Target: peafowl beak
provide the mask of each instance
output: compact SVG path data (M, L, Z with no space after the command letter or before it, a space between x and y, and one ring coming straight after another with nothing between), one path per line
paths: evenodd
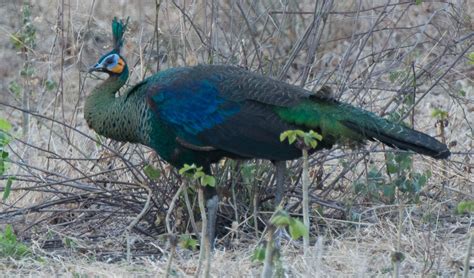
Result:
M106 67L103 66L102 63L98 63L92 67L88 70L89 73L96 72L104 72L106 71Z

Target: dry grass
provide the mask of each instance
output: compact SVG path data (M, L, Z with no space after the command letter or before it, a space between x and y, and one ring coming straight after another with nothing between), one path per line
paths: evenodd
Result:
M327 84L334 89L336 97L384 116L400 110L417 129L447 142L453 154L447 163L415 155L414 168L419 172L430 170L432 174L417 204L402 198L393 205L353 193L352 182L367 178L367 169L373 167L385 174L385 149L375 143L355 150L340 148L315 154L310 162L313 187L313 246L311 260L302 260L302 242L284 241L282 263L288 276L318 275L322 277L358 276L390 276L393 271L391 255L397 250L406 255L400 266L402 276L460 276L473 223L473 214L454 214L455 208L462 200L474 200L473 148L474 124L474 69L467 57L473 50L474 11L467 1L388 4L384 1L359 1L349 4L338 1L331 7L314 7L314 1L277 1L240 1L162 1L158 11L155 1L60 1L38 0L31 2L31 23L36 30L36 45L15 48L10 37L25 28L21 1L0 2L0 58L3 65L0 69L0 117L12 122L15 139L9 146L11 162L7 173L0 177L2 191L9 176L15 176L12 193L7 200L0 202L0 227L11 223L20 239L30 245L37 259L1 258L0 270L13 276L48 276L52 275L117 277L132 276L163 276L169 249L165 239L164 219L171 200L183 179L150 150L140 146L116 143L97 137L86 125L82 115L83 99L98 81L84 73L110 46L110 21L114 16L131 18L130 28L126 35L125 55L132 70L130 85L161 69L203 63L222 63L237 64L313 90ZM261 265L251 261L251 256L262 235L263 225L256 235L252 221L252 183L257 186L263 224L271 207L273 173L268 164L259 162L251 182L236 178L231 162L227 161L214 170L220 182L222 201L218 249L213 257L212 274L219 277L259 276ZM193 276L197 266L197 253L179 247L172 268L177 277ZM298 215L300 196L300 161L291 162L292 178L287 208ZM132 231L132 261L127 263L125 231L142 209L148 196L144 186L153 190L152 206ZM182 203L172 215L175 232L193 234L186 208ZM448 112L447 125L442 135L431 113L436 108ZM150 163L163 173L158 180L150 181L142 171ZM413 93L413 70L416 76L416 100L413 111L403 101ZM31 75L23 76L19 72L26 65L35 69ZM233 220L239 225L237 232L231 229ZM317 12L330 11L326 18ZM317 200L329 200L329 206ZM374 151L369 157L365 149Z

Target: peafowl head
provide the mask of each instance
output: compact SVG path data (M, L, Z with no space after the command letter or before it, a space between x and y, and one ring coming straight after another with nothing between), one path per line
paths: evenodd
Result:
M118 53L114 49L108 53L102 56L99 60L88 72L103 72L107 73L112 76L117 75L119 76L125 72L128 71L126 62L124 58Z
M114 49L101 57L98 61L93 67L89 69L89 72L103 72L107 73L111 76L117 76L121 77L128 78L128 69L127 64L124 58L120 55L120 51L123 45L124 40L123 38L129 19L125 21L114 18L112 22L112 29Z

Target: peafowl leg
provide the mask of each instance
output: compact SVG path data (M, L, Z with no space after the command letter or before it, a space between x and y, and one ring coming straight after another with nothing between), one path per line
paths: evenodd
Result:
M276 170L275 176L276 174L276 181L275 202L275 208L277 208L280 204L282 200L284 194L285 188L285 183L286 165L286 161L276 161L274 162ZM275 233L275 242L276 246L280 246L280 241L283 235L281 230L277 229Z
M219 199L215 187L207 186L206 186L204 190L205 200L206 200L207 216L208 225L207 230L207 236L210 243L210 247L212 251L214 249L215 233L218 205Z
M285 179L286 165L286 161L276 161L274 162L276 169L276 181L275 202L275 207L277 207L281 202L285 189Z

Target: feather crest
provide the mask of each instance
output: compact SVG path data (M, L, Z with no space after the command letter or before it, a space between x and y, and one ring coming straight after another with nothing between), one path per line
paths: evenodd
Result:
M118 53L119 53L124 41L123 36L126 30L127 24L128 26L129 16L125 21L121 19L119 21L115 16L112 22L112 32L113 36L114 50Z

